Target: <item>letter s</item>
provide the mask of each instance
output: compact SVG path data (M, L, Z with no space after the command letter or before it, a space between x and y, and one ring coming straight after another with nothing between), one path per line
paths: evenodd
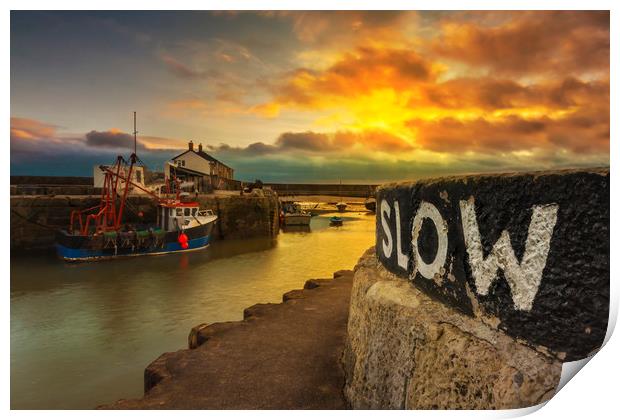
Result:
M390 229L389 228L388 221L386 220L390 218L391 209L388 203L384 200L381 201L381 221L384 233L385 238L382 244L383 252L385 257L388 258L391 256L393 247L393 241Z

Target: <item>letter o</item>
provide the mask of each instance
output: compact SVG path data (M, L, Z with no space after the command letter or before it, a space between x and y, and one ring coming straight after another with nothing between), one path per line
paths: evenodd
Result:
M445 223L439 211L433 204L423 201L420 206L413 220L412 227L412 252L415 264L414 270L411 275L415 276L417 270L424 278L433 279L436 273L440 273L446 261L448 240L447 235L447 231ZM438 246L434 261L429 264L423 261L418 248L418 239L422 223L425 218L431 219L436 229L438 240Z

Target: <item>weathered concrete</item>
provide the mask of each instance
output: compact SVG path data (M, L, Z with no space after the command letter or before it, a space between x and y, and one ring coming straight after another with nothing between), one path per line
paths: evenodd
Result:
M466 314L495 325L510 335L547 349L568 362L589 356L600 347L606 334L609 305L609 170L604 168L530 173L497 174L434 179L405 183L382 185L377 192L377 256L388 270L410 281L426 294Z
M353 408L360 409L502 409L526 407L541 403L552 397L560 377L562 362L553 356L535 349L476 319L463 314L433 299L416 288L409 282L387 271L377 260L374 249L370 249L361 259L355 269L345 351L343 359L346 375L345 395Z
M352 277L352 271L342 271L334 274L335 280L308 281L306 289L285 293L282 304L258 304L246 309L243 321L201 325L194 328L189 337L190 349L164 354L145 369L145 396L138 400L124 400L100 408L131 409L339 409L347 408L343 395L344 375L340 363L344 345Z

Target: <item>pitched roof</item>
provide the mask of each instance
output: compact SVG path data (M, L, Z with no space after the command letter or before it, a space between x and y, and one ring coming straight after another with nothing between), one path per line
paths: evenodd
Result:
M203 151L190 150L186 150L180 154L170 159L170 160L174 160L180 157L188 152L192 152L198 155L204 159L213 162L218 163L228 168L233 169L232 168Z
M171 170L173 170L178 173L180 172L183 173L187 173L191 175L197 175L201 176L210 175L208 174L194 170L184 167L172 166L171 164Z

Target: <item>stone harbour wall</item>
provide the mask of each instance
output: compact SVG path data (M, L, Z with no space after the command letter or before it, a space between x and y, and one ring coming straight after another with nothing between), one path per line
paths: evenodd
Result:
M250 237L275 236L279 233L279 201L277 195L266 191L256 190L251 195L211 196L199 196L197 200L203 208L210 208L220 217L214 231L214 235L219 239L241 239Z
M551 398L559 381L562 362L546 352L538 350L509 336L501 331L449 307L423 293L408 281L389 272L378 261L372 247L360 260L355 269L343 363L346 379L344 391L346 398L353 409L506 409L534 406Z
M75 209L85 209L99 204L99 195L87 196L12 196L10 200L11 210L10 248L15 251L52 250L57 229L68 227L71 211ZM247 237L276 236L279 230L279 203L276 195L256 195L233 196L198 196L197 200L203 208L212 209L219 217L214 233L214 239L238 239ZM125 214L124 220L131 223L156 221L155 202L147 196L129 196L128 201L130 207ZM138 211L144 213L142 218L137 216Z

